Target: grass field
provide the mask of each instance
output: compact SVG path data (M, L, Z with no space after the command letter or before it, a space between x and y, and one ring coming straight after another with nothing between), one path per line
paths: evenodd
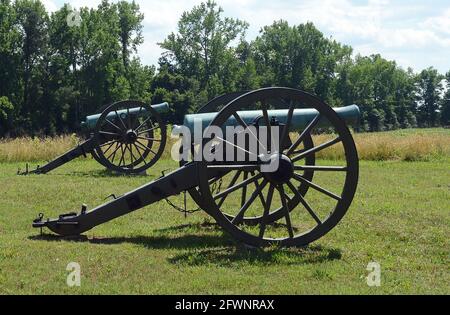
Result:
M112 193L121 194L149 181L149 177L133 177L111 176L92 160L76 160L47 175L22 177L15 175L18 163L0 163L0 294L75 294L79 293L181 294L313 294L348 293L371 294L449 294L450 178L450 156L424 162L389 161L385 162L363 161L360 166L360 182L357 194L349 211L340 224L322 239L303 249L279 249L249 250L238 245L203 213L197 213L186 218L163 202L151 206L93 229L80 239L61 239L47 235L39 236L39 231L31 229L31 222L40 211L51 217L74 210L79 211L81 203L85 202L91 207L104 202L104 198ZM75 261L81 265L81 287L69 288L66 284L66 265ZM368 263L374 261L381 264L381 287L369 287L366 282ZM160 162L147 173L152 178L159 176L162 170L176 168L176 163L166 159Z
M450 157L450 129L438 128L431 129L411 129L386 132L372 133L358 133L354 135L355 140L358 150L360 160L377 161L397 160L408 161L427 161ZM44 160L49 160L65 152L74 146L81 140L75 135L68 135L52 138L26 138L6 139L0 140L0 162L38 162ZM338 159L342 157L342 151L332 147L319 153L319 156L324 159ZM324 141L330 136L317 136L318 144ZM176 141L168 137L167 149ZM170 150L166 150L163 156L165 158L170 158Z

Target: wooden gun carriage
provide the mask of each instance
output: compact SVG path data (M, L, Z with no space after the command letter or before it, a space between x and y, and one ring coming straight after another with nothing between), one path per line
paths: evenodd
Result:
M359 169L357 151L348 125L355 125L359 119L359 110L356 105L334 109L313 95L292 88L267 88L249 92L229 94L216 99L195 115L186 115L184 127L195 129L190 125L196 118L202 124L203 134L200 141L190 140L190 159L182 160L178 169L91 210L84 207L80 211L61 215L56 219L44 219L42 213L32 224L37 228L45 227L60 235L79 235L99 225L169 197L188 191L196 203L236 240L250 246L261 247L275 244L283 246L303 246L320 238L337 225L351 205L357 186ZM266 126L271 140L272 127L279 127L278 149L266 144L265 154L258 154L254 157L247 147L211 134L206 136L208 129L241 126L245 131L252 126ZM223 160L193 159L196 147L209 148L206 153L213 153L225 147L248 151L245 160ZM334 148L340 149L340 159L329 161L317 158L322 151ZM261 141L259 132L249 132L247 136L257 142ZM275 169L265 170L264 166L274 162L278 165ZM95 130L99 136L103 130L97 123ZM221 182L222 190L217 190L217 182ZM103 143L106 147L112 140ZM100 157L106 154L97 152Z

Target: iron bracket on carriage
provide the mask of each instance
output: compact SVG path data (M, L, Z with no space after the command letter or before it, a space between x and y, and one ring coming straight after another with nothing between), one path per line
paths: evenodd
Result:
M337 225L346 213L352 202L357 186L359 168L357 150L348 126L358 124L360 112L356 105L333 109L317 97L299 90L288 88L267 88L249 92L228 94L215 99L196 114L185 116L184 127L195 132L194 121L200 121L202 133L213 127L220 130L232 126L239 126L246 130L252 125L258 128L266 126L268 130L275 126L279 128L279 146L266 148L266 159L259 158L239 160L193 159L195 148L214 142L208 153L215 153L222 147L250 152L249 147L232 139L223 139L211 134L196 141L196 136L189 140L190 158L182 160L178 169L91 210L61 216L57 219L44 220L41 215L32 225L37 228L45 227L60 235L78 235L104 223L167 198L187 191L194 201L237 241L250 246L260 247L276 244L282 246L304 246L322 237ZM320 159L321 151L333 148L340 149L339 157L334 162ZM247 137L261 143L260 132L248 132ZM277 161L278 168L265 170L264 164ZM224 186L220 192L214 188L219 180ZM97 135L101 135L99 126L97 121Z

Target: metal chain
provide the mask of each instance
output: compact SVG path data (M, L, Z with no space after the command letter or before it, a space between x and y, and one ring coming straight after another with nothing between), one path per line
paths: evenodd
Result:
M188 214L192 214L200 211L201 209L199 206L198 208L189 210L185 208L180 207L176 205L167 198L165 198L166 203L176 210L186 215ZM184 198L186 198L186 192L183 192L184 196L185 194Z
M176 205L171 201L167 198L165 198L166 203L176 210L182 213L183 213L186 218L187 214L192 214L200 211L203 210L199 207L195 209L187 209L186 204L186 191L183 192L184 198L184 208L181 207ZM211 186L211 191L213 195L216 194L220 193L223 181L222 182L222 178L221 178Z

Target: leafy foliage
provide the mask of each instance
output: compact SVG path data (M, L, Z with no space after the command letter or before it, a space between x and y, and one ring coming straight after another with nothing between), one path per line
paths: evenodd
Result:
M411 69L405 70L378 55L367 56L353 55L352 48L325 36L311 23L290 26L285 20L276 21L261 29L259 36L251 42L245 40L247 22L224 16L223 10L211 0L193 7L180 17L177 31L168 35L160 45L164 50L157 66L144 66L136 55L138 47L143 43L143 15L135 2L120 1L115 3L104 0L94 9L80 8L81 25L69 27L66 19L73 9L66 5L49 15L40 0L0 0L0 136L37 135L49 135L78 131L80 121L85 115L95 113L100 106L122 99L137 99L154 103L166 101L173 107L167 121L180 123L186 113L193 112L215 96L229 92L251 90L268 86L285 86L299 88L315 94L334 107L357 103L362 109L362 130L376 131L415 127L424 127L450 124L450 72L443 76L431 67L417 74Z

